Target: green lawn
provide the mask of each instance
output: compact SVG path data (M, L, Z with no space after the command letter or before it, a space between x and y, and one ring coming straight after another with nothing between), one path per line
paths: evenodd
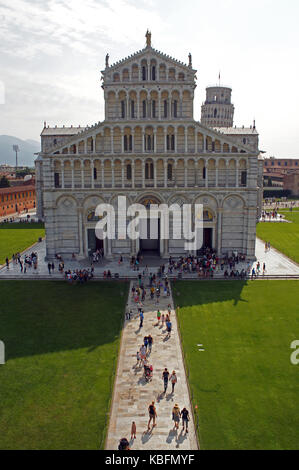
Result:
M299 210L294 210L291 212L287 210L281 210L278 212L284 214L286 219L290 220L293 223L278 223L260 222L257 226L257 236L265 241L270 241L271 245L298 263L299 263Z
M45 237L45 232L43 224L33 223L24 224L14 223L8 224L0 224L0 264L4 263L7 256L11 260L12 255L18 252L21 252L32 245L37 242L39 237Z
M291 364L290 356L293 351L290 347L291 342L299 339L299 327L298 304L299 281L221 281L195 282L179 281L174 284L173 289L176 304L181 307L178 312L187 367L190 377L189 381L193 397L193 406L197 405L200 428L199 438L202 449L299 449L299 403L298 399L299 367ZM204 351L199 353L197 344L202 344Z
M107 414L109 410L123 318L128 289L127 283L88 283L84 285L68 285L62 282L32 281L0 281L0 339L5 342L6 354L6 365L0 365L0 449L97 449L103 447L107 423Z

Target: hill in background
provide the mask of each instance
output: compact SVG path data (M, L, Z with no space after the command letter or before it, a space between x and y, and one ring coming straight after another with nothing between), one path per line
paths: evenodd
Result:
M0 135L0 164L4 164L4 163L15 166L15 153L13 150L13 145L18 145L20 150L18 153L18 166L24 166L33 167L36 157L35 153L40 151L40 143L36 141L28 139L29 140L23 140L13 136Z

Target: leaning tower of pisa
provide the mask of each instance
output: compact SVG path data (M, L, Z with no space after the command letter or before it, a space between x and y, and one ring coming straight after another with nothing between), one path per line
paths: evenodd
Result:
M232 89L228 87L218 86L212 86L206 88L206 99L202 106L201 111L201 123L208 127L233 127L234 106L231 102L231 95Z

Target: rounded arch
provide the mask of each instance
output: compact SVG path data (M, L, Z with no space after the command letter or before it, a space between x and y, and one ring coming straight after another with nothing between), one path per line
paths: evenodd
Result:
M231 193L227 195L223 198L222 204L222 208L224 209L231 210L238 209L236 208L244 209L246 203L243 197L238 193Z
M71 194L63 194L58 197L55 202L55 208L59 208L57 207L65 202L64 201L71 199L75 203L76 207L76 209L79 205L79 203L77 199Z
M144 203L148 203L149 201L153 201L150 203L155 204L161 204L165 202L162 198L161 194L160 196L159 194L159 198L154 194L150 192L145 192L137 196L136 201L137 203L145 205Z
M200 195L195 197L193 201L193 204L201 204L205 207L209 207L212 210L216 210L218 207L218 202L215 196L212 195L208 193L204 193Z

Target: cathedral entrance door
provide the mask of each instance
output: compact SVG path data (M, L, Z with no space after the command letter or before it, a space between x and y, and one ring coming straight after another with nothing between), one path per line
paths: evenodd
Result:
M96 229L88 229L88 254L93 253L97 250L104 250L104 241L96 237L95 230Z
M147 218L149 219L140 219L140 252L150 255L151 254L160 255L160 219L153 219ZM152 239L151 236L151 225L152 227Z
M213 228L204 228L203 231L203 247L206 248L212 248L212 242Z

